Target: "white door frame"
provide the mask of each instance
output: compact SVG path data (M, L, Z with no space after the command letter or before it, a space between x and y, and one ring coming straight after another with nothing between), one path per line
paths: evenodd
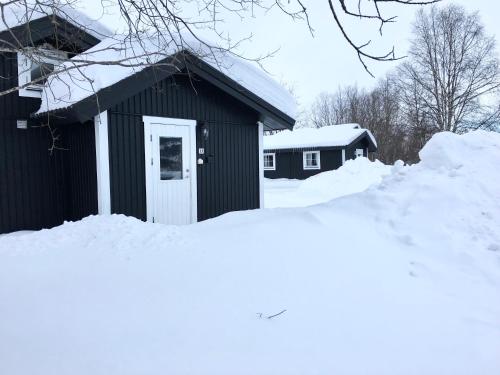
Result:
M152 158L151 151L151 144L152 140L151 125L159 123L159 124L181 126L188 126L190 129L190 134L191 142L190 146L191 158L190 172L191 194L191 223L197 222L197 175L196 152L196 120L183 119L149 116L143 116L145 149L146 193L146 209L147 213L146 217L148 222L153 222L153 198L151 168L151 162Z

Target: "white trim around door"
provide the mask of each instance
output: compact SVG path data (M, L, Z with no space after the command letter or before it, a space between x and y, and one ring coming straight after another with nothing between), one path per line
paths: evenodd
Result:
M152 222L161 222L158 218L160 215L155 216L154 212L159 203L155 201L155 188L154 184L159 184L158 176L152 174L159 171L160 163L158 152L158 148L154 147L154 141L158 141L165 136L169 137L171 132L176 137L180 134L189 134L189 144L182 143L181 147L188 147L187 154L189 157L187 168L183 163L180 180L184 180L189 179L189 186L190 208L189 223L197 222L197 175L196 152L196 120L181 119L149 116L143 116L145 149L146 192L147 214L147 221ZM175 222L166 222L166 224L179 224ZM168 181L159 181L163 184L168 184ZM157 168L153 168L155 160L157 164Z
M107 214L111 214L111 208L109 164L108 124L108 115L107 110L94 117L95 142L96 158L97 185L98 201L98 212L100 215Z

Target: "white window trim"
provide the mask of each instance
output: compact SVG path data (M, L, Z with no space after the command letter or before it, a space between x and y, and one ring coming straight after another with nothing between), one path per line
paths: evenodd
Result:
M321 169L321 162L320 155L321 155L320 151L304 151L303 154L303 169L306 170L317 170ZM317 154L317 158L318 164L317 166L307 166L306 162L308 153L309 154Z
M264 164L264 170L267 171L275 171L276 169L276 153L264 152L264 154L262 158L262 160ZM266 156L268 155L272 156L273 162L273 166L271 167L266 167L264 161L264 157Z
M191 223L195 223L198 221L197 198L197 169L196 146L196 120L148 116L143 116L144 131L145 151L146 189L146 216L148 222L153 222L153 192L152 177L150 172L151 164L151 149L150 145L151 133L151 125L155 123L161 123L167 125L190 126L191 150L190 181L191 181Z
M107 110L94 117L95 140L96 156L97 187L98 197L98 212L100 215L107 214L111 214L110 180L109 169L109 154L108 131L108 115Z
M364 157L364 150L362 149L355 149L355 156L356 158L360 157ZM361 156L358 155L358 153L361 153Z
M31 82L31 66L27 66L32 63L29 57L21 52L17 52L18 74L18 85L21 86ZM42 84L33 84L20 89L19 90L19 96L26 97L30 97L41 98L42 94L43 86ZM61 57L50 58L51 52L54 56L59 53L62 56L64 53L61 51L53 50L55 51L47 50L42 51L48 55L46 56L41 56L39 60L56 65L62 63Z

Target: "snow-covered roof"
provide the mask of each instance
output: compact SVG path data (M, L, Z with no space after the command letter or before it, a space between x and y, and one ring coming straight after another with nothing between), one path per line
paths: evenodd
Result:
M155 64L180 51L189 51L239 84L260 98L292 118L296 118L296 102L290 93L261 69L225 50L209 48L209 44L196 39L184 36L182 43L178 41L161 39L154 37L143 37L131 40L124 36L115 36L103 40L92 48L64 63L59 69L60 73L55 74L49 78L47 86L42 96L42 102L38 114L68 107L84 99L93 95L100 90L127 78L149 66ZM118 66L116 62L122 62ZM105 62L115 62L110 64Z
M339 125L327 126L319 128L301 128L291 131L287 129L276 134L264 137L264 149L289 149L298 148L321 147L332 147L347 146L363 134L367 133L374 145L377 145L376 141L372 134L369 130L361 128L359 124L343 124Z
M44 4L40 4L33 0L17 2L4 6L3 11L3 20L0 16L0 32L10 29L47 16L55 15L84 30L89 34L100 40L113 34L108 28L101 23L89 17L81 11L77 10L73 7L59 2L55 0L51 6Z

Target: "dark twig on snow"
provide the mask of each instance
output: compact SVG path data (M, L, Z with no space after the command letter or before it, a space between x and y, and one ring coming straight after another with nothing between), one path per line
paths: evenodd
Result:
M275 314L267 316L264 316L263 313L258 313L259 318L263 318L264 317L266 319L272 319L279 316L287 311L288 310L284 309L283 310Z

